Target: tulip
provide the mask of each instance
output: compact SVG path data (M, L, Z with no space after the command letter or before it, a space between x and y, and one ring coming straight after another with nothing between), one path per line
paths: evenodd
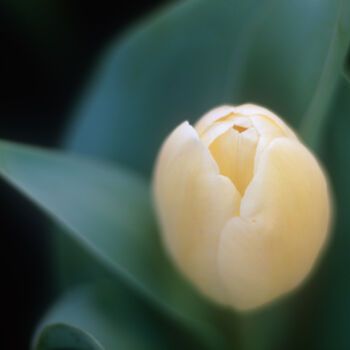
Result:
M223 106L213 109L202 117L194 127L185 121L173 131L163 144L156 163L153 184L155 205L165 247L176 265L191 282L205 295L216 302L242 310L256 308L294 289L304 280L314 265L327 238L330 216L330 202L326 179L322 169L313 155L301 142L289 126L269 110L252 104L237 106Z

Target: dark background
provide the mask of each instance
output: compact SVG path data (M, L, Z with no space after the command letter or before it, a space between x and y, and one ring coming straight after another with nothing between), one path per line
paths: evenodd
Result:
M1 0L0 5L0 28L1 38L0 71L0 138L49 147L59 147L61 134L74 105L106 45L132 23L165 1L149 0L138 3L132 2L121 3L102 0L96 2L59 0ZM14 193L6 184L0 181L0 196L2 251L2 270L4 274L2 281L5 330L5 341L1 347L9 349L28 349L33 331L43 311L53 296L48 275L50 257L49 236L38 210L18 194Z

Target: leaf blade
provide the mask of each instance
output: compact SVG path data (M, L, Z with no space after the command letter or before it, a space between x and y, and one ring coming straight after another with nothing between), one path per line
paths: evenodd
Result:
M149 175L156 154L162 140L174 127L184 120L194 121L209 109L219 104L253 102L265 105L279 114L295 127L299 126L305 115L309 120L302 129L309 130L308 125L323 124L323 112L329 104L331 92L336 84L350 39L350 12L344 7L339 21L339 10L343 4L342 0L316 2L267 0L263 1L216 1L205 0L185 2L172 5L129 32L119 43L112 45L86 95L82 99L74 115L73 125L67 130L65 146L76 151L120 161L137 170ZM94 133L101 121L105 127ZM305 131L303 135L307 138L310 131Z
M199 345L195 340L191 340L186 333L178 329L174 323L168 321L164 322L164 318L158 314L148 305L135 294L119 283L115 283L107 280L102 280L97 283L79 286L66 292L53 304L44 317L38 327L34 343L38 343L43 332L48 326L65 324L76 330L73 335L80 331L80 335L86 335L85 341L90 344L98 344L101 348L106 350L123 349L137 350L144 349L160 349L169 348L173 349L184 347L187 342L197 349ZM66 341L67 337L55 339L60 342ZM68 341L75 341L69 337Z
M208 319L212 307L198 295L179 275L170 264L160 243L153 218L147 183L138 177L111 165L90 161L56 152L0 141L0 175L19 190L48 214L53 220L61 225L65 233L74 238L77 243L92 253L115 277L124 281L131 287L157 306L158 310L192 330L196 334L203 334L209 343L217 344L221 337Z
M104 350L101 344L90 335L82 330L67 324L59 323L55 323L48 325L42 330L34 347L35 350L58 350L62 349L81 350Z

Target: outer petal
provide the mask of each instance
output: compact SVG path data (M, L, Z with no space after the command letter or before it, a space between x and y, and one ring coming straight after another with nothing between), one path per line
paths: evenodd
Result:
M280 118L269 110L263 107L257 105L251 104L244 104L234 108L234 113L235 113L248 116L259 115L267 117L283 130L287 137L295 139L297 139L296 135L295 134L289 126Z
M299 284L309 272L316 259L325 240L329 221L329 209L327 184L322 171L315 159L307 149L298 141L285 138L280 138L273 141L262 154L257 173L248 187L241 203L240 217L232 218L223 230L221 236L218 254L219 268L221 276L229 294L230 303L237 308L244 309L256 307L292 289Z
M214 109L210 111L206 114L196 123L195 127L199 134L200 135L209 127L215 122L220 119L230 114L240 116L251 116L258 115L267 117L279 127L283 130L287 137L296 139L297 138L295 134L292 130L283 120L273 113L267 109L263 107L257 105L251 104L245 104L235 107L227 105L221 106Z
M197 131L199 135L200 135L217 120L228 115L235 112L235 107L227 105L223 105L223 106L218 107L211 110L198 120L198 121L195 126L195 128Z
M218 273L217 256L217 250L220 233L227 221L237 213L240 200L239 194L229 179L220 175L218 168L210 153L199 138L195 130L186 122L180 125L168 138L163 146L156 166L154 186L155 194L155 201L161 224L165 244L177 264L186 275L206 294L219 302L223 302L227 298L223 295L225 291Z

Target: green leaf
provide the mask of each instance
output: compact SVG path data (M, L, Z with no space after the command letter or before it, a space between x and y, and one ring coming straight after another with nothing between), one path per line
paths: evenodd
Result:
M324 146L324 156L327 161L328 170L331 177L335 203L334 212L334 232L331 238L323 279L319 295L317 331L320 335L317 339L317 349L327 349L336 343L338 349L348 348L350 344L349 336L350 312L350 282L348 268L350 261L349 251L350 247L350 226L349 213L350 191L349 181L350 167L350 160L349 156L350 144L349 132L350 128L350 83L344 80L339 87L338 92L330 113L332 117L327 126L327 135Z
M343 71L347 53L349 49L350 39L350 2L347 0L341 0L334 3L329 1L327 5L329 9L337 7L336 17L332 21L331 32L329 37L329 29L323 32L319 31L319 36L328 35L329 39L327 42L327 51L319 77L318 83L314 94L302 121L301 128L302 135L314 148L319 147L322 141L323 132L326 122L325 118L330 115L328 111L333 99L333 95L341 77L340 73Z
M255 102L271 108L296 127L306 118L303 128L303 136L312 143L322 131L323 118L341 69L350 38L350 15L349 2L341 0L303 1L249 0L245 1L213 0L194 0L173 4L147 19L110 47L74 114L74 122L68 130L65 144L68 149L116 160L149 175L160 145L168 133L184 119L193 122L210 108L223 103Z
M293 322L298 326L294 334L303 334L302 339L293 348L298 348L310 343L310 348L322 350L331 349L348 349L350 345L349 331L350 317L350 281L349 277L350 255L350 226L349 213L350 191L349 181L350 167L350 159L349 155L350 145L349 131L350 127L350 84L344 78L338 88L336 96L329 111L330 117L326 128L328 136L324 138L322 155L330 177L331 187L333 191L334 212L333 219L333 231L330 237L328 245L322 258L322 264L318 280L314 284L309 299L298 312L297 317ZM307 323L305 319L307 314Z
M202 344L198 344L173 323L154 312L153 308L146 304L136 295L122 285L106 281L102 281L97 284L82 286L71 290L64 294L50 309L37 329L37 335L34 340L38 345L35 350L50 349L60 349L60 344L77 342L76 349L87 349L80 346L83 342L93 349L104 349L109 350L122 349L135 350L178 349L183 348L187 345L194 349L207 348ZM52 348L38 347L52 343Z
M66 349L75 350L105 350L92 336L80 329L67 324L58 323L56 324L52 324L45 327L40 334L40 335L34 348L36 350L62 350Z
M102 278L114 278L116 272L106 266L104 262L89 249L83 246L80 241L75 239L62 228L55 225L50 233L52 251L51 260L52 270L49 272L55 277L51 279L55 290L62 292L77 285L94 282L96 280Z
M209 305L185 283L169 263L158 237L152 213L147 183L137 176L118 167L99 162L86 160L76 157L7 142L0 141L0 175L40 207L56 222L62 226L64 232L75 239L77 249L84 249L90 252L115 276L122 279L145 297L153 302L160 310L189 327L196 333L201 333L208 343L213 340L216 345L216 332L208 322ZM72 264L77 263L74 250L65 252L66 259L70 260Z

